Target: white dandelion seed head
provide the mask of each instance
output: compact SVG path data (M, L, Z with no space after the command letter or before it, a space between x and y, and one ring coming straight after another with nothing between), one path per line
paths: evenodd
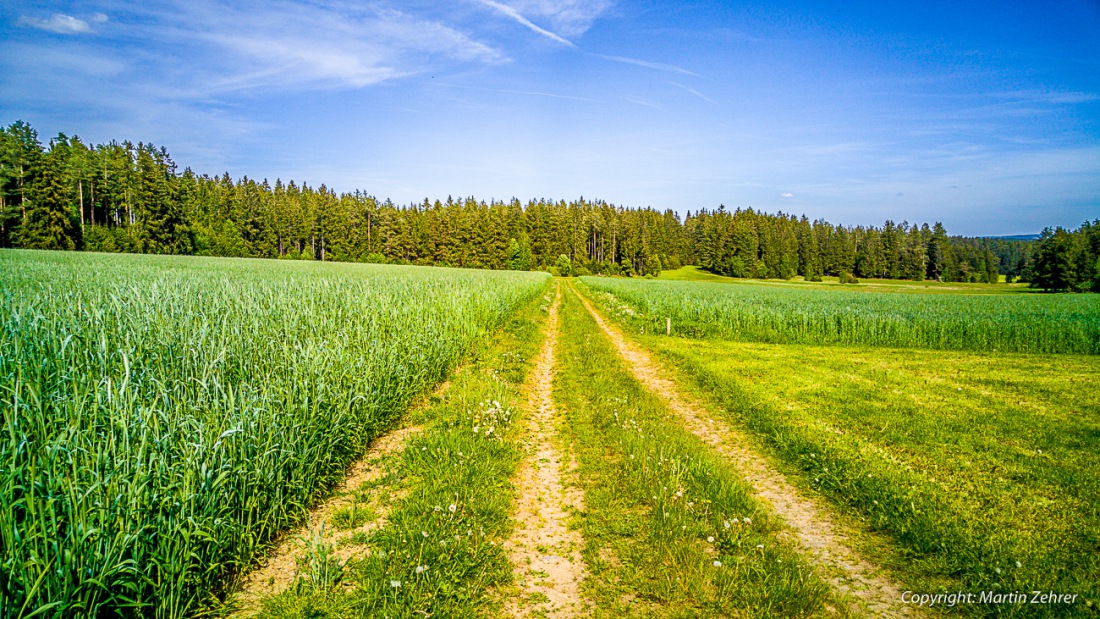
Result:
M751 526L752 522L751 518L747 517L744 518L744 523Z
M730 521L726 520L728 521L724 521L724 528L728 529L732 526L731 525Z
M1000 574L1002 573L1000 568L995 568L995 572L998 574Z
M1016 567L1018 568L1022 568L1022 564L1021 562L1017 560L1015 563Z
M390 586L394 588L398 588L402 585L401 581L397 580L391 580L390 582Z
M451 513L455 513L457 508L455 504L450 504L448 507L448 511Z
M426 566L419 566L415 567L415 571L417 574L421 574L427 569Z
M764 547L764 545L763 544L759 544L755 546L757 547L755 548L759 549L763 549Z
M713 566L716 567L721 567L722 565L721 561L717 560L713 561Z
M424 531L421 532L421 533L424 538L426 538L429 536L428 532Z
M716 539L712 536L708 536L707 538L707 542L710 543L714 543L714 539Z

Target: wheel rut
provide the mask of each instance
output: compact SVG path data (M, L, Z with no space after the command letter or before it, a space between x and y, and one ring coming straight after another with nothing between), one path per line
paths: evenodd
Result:
M333 558L343 564L366 549L340 544L358 533L369 532L381 528L386 522L386 509L381 508L370 521L348 530L338 531L329 524L337 511L355 505L355 493L366 483L380 478L384 472L383 459L387 456L402 452L408 439L424 429L416 425L394 430L375 439L366 455L352 466L347 477L331 498L312 509L304 525L286 534L260 566L245 576L232 600L233 613L230 618L239 619L251 616L258 611L264 598L283 592L292 585L299 572L298 558L305 553L312 533L317 530L322 530L325 542L335 547ZM437 396L447 389L449 383L445 383L434 391Z
M648 389L666 401L667 405L684 420L688 429L726 458L733 461L754 490L755 495L765 503L790 526L799 544L804 547L822 568L822 575L838 590L851 596L875 617L915 617L910 607L901 603L902 590L896 583L880 574L878 568L859 556L848 541L853 536L817 501L804 495L759 455L749 448L745 437L722 420L715 417L694 398L684 394L646 350L625 338L622 331L605 319L584 296L570 287L625 361L635 378Z
M564 485L561 478L569 471L567 461L554 445L556 410L553 400L553 379L555 360L555 345L559 328L558 311L562 295L559 287L549 311L545 339L534 371L528 382L528 453L517 475L518 495L515 532L505 546L514 567L514 574L522 594L506 603L506 611L512 617L544 617L552 619L568 619L584 611L580 587L586 575L581 552L583 541L580 534L567 527L571 509L581 509L583 499L578 488Z

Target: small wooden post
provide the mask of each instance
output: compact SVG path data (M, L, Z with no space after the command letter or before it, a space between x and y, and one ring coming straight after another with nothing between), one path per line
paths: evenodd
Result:
M671 333L671 317L667 317L666 320L666 335L670 335Z

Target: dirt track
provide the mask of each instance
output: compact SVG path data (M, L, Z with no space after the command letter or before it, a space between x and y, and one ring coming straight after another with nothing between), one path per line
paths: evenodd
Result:
M683 393L643 348L625 338L622 332L602 316L582 294L576 294L605 334L610 339L636 379L652 392L664 399L670 408L684 419L687 428L719 453L732 461L750 484L755 494L791 527L799 543L822 568L821 575L837 589L854 597L875 617L913 617L910 607L900 602L902 591L897 584L879 574L879 569L859 556L848 541L851 536L820 502L804 495L749 447L744 437L722 420L716 418L693 398Z

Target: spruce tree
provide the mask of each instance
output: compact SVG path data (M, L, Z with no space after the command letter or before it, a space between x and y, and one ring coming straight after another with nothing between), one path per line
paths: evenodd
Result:
M73 250L79 247L79 227L70 201L65 183L61 149L53 149L42 161L37 171L35 183L29 192L26 210L26 219L19 233L20 246L28 249Z

